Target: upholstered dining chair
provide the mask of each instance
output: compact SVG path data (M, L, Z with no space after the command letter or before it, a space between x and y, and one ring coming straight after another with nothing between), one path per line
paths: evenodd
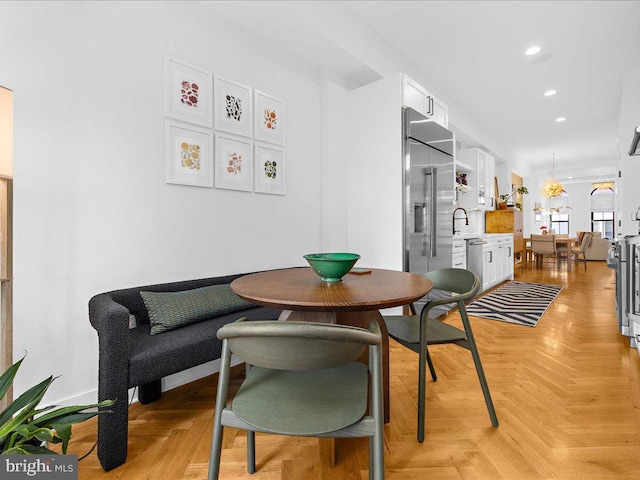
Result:
M223 347L217 394L208 480L217 479L219 474L223 427L227 426L247 430L247 465L249 473L255 473L255 432L283 435L325 437L369 437L369 479L384 480L384 453L382 389L381 332L377 322L372 322L369 329L333 324L302 322L245 321L241 319L219 329L217 335L223 342ZM250 364L245 379L232 401L231 406L227 406L231 353ZM355 361L368 347L369 365Z
M574 258L577 262L578 261L582 260L586 271L587 268L586 255L585 253L587 248L591 242L593 237L592 233L586 231L582 236L582 238L579 244L571 248L571 253L569 261L573 261Z
M555 254L555 250L554 235L541 235L531 234L531 252L535 257L537 266L541 266L545 256L552 256Z
M412 315L384 317L390 337L419 354L418 401L418 417L417 436L419 443L424 441L426 377L426 365L428 364L433 380L438 379L428 351L428 345L455 344L471 351L472 355L492 424L497 427L498 421L465 306L465 301L472 299L478 292L480 285L479 278L472 272L464 269L450 268L428 272L423 275L432 281L434 290L452 292L450 296L430 300L424 305L418 317L414 304L409 305ZM464 331L436 319L429 317L429 313L435 306L456 303L462 319Z

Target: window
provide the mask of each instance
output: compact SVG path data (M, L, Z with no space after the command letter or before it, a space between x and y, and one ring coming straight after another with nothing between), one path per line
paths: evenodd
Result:
M550 228L557 234L569 234L569 215L566 213L552 213L551 216Z
M602 237L610 240L614 239L614 211L603 211L599 212L593 211L591 214L591 230L594 232L601 232Z
M615 232L614 228L615 224L614 207L614 191L611 189L594 189L591 194L591 230L595 232L601 232L602 237L613 241Z

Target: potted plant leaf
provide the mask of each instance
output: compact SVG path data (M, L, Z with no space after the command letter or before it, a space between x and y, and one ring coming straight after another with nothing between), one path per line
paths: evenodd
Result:
M500 195L500 198L505 205L508 205L509 201L513 196L517 194L522 195L527 194L529 193L527 187L522 186L524 187L520 187L515 190L513 190L510 194ZM518 210L522 210L522 206L521 202L516 201L514 205Z
M4 411L0 412L0 453L7 455L14 454L58 454L46 447L48 443L61 443L62 454L66 453L71 434L72 425L82 422L100 414L110 412L106 410L87 410L114 405L113 399L90 405L62 407L50 406L42 408L37 407L55 378L51 376L27 390L8 406ZM24 356L0 376L0 399L4 398L24 358Z

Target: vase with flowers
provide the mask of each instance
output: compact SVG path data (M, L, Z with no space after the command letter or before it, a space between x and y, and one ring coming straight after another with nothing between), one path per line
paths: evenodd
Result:
M546 235L548 234L547 227L548 226L542 226L540 227L541 233L542 235Z

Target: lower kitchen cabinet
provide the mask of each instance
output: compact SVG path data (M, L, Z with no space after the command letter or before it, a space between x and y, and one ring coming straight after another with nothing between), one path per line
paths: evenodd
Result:
M513 235L507 234L485 234L481 238L470 241L468 248L468 260L469 270L473 271L479 278L481 282L481 292L494 286L507 280L512 280L514 272L513 267Z
M454 268L467 269L466 246L466 241L462 239L454 239L452 245L452 267Z

